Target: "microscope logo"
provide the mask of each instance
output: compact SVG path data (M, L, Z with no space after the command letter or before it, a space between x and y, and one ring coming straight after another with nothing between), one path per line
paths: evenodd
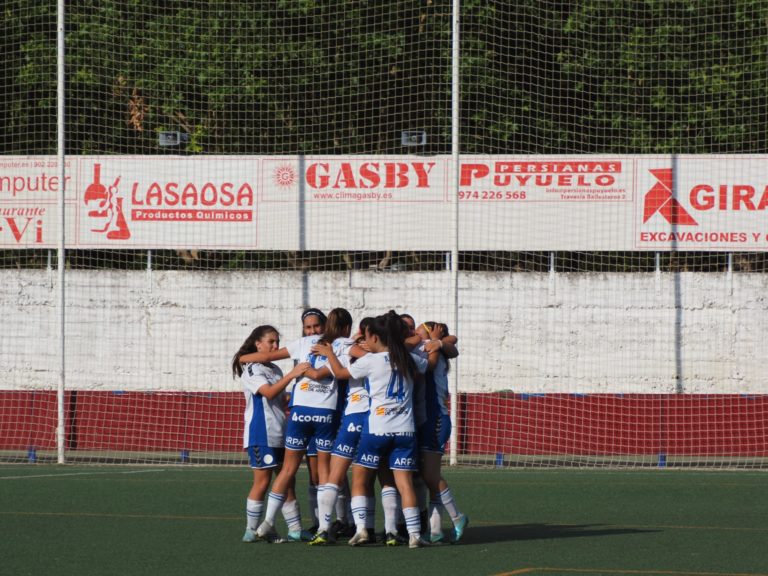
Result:
M84 196L84 202L88 209L88 215L92 220L94 227L90 230L105 235L108 240L126 240L130 238L131 234L124 214L123 205L124 198L120 195L119 188L120 177L118 176L110 186L105 186L101 181L101 164L96 163L93 167L93 179L86 189Z

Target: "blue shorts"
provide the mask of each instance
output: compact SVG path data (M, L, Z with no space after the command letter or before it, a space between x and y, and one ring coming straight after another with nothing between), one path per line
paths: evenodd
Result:
M253 445L246 449L248 454L250 467L254 469L268 469L278 467L283 463L284 455L284 448L274 448L267 446L261 446Z
M367 412L345 415L342 419L334 444L332 455L352 460L356 451L365 422L368 416Z
M360 438L354 463L367 468L377 469L380 462L386 461L392 470L416 471L418 464L416 456L417 452L417 442L415 434L409 433L377 435L363 432Z
M445 446L450 437L452 429L452 423L449 415L441 414L428 417L427 421L420 426L418 432L418 441L420 451L436 452L436 453L445 454Z
M306 450L306 455L309 457L316 457L317 455L317 449L315 439L313 436L309 441Z
M337 424L337 413L334 409L314 408L299 406L293 406L288 417L285 438L285 449L305 452L314 436L317 452L331 452Z

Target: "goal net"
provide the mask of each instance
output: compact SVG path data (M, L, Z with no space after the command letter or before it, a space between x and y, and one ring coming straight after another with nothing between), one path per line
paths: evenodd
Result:
M459 358L450 361L451 463L489 466L656 466L764 467L768 449L768 378L762 365L768 286L765 215L768 208L768 59L765 6L744 0L704 0L692 11L685 3L400 1L350 2L66 2L64 44L57 43L57 2L9 0L0 18L0 126L0 302L3 318L0 361L0 461L243 463L243 388L230 369L233 355L256 325L272 324L286 344L302 336L301 314L308 307L349 309L355 322L393 309L420 322L443 321L458 338ZM56 56L64 53L65 76L57 75Z

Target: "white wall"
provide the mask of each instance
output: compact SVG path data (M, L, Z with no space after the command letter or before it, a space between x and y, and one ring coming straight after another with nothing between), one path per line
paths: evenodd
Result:
M473 273L460 276L460 308L458 328L461 356L456 367L461 391L661 393L680 391L694 393L768 393L768 370L764 364L768 323L768 275L742 273L620 274L589 274ZM355 319L393 309L410 313L418 320L450 320L450 275L446 272L381 272L319 273L283 272L167 272L67 271L66 386L71 388L117 390L240 390L229 370L232 355L255 325L269 322L281 330L284 343L299 336L299 316L305 303L326 310L337 305L349 309ZM0 388L48 389L56 387L59 351L56 275L47 271L4 270L0 272Z

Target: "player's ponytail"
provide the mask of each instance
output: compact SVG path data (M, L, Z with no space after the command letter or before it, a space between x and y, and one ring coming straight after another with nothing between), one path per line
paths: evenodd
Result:
M240 358L244 355L257 352L256 343L269 333L275 333L279 336L277 329L270 325L262 325L254 329L235 354L232 361L232 367L233 379L240 377L243 372L243 368L240 362Z
M417 372L415 364L408 351L405 346L404 341L408 334L409 330L405 323L395 311L391 310L383 315L376 317L368 328L369 332L378 336L384 345L388 348L391 365L403 376L412 380Z
M329 312L325 326L325 330L321 340L326 343L331 344L339 337L348 336L351 330L352 324L352 319L351 315L346 309L340 308L335 308Z

